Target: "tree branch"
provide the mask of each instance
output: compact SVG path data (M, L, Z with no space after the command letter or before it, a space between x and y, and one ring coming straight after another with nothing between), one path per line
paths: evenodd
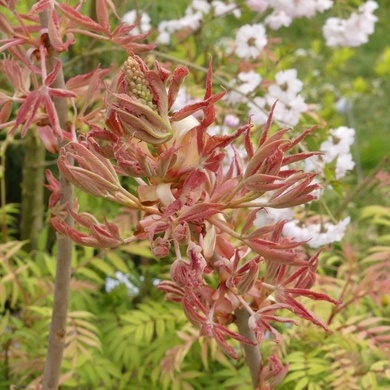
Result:
M65 345L67 320L71 270L71 264L73 245L72 241L68 237L58 234L57 239L58 245L57 254L56 275L54 291L54 298L48 349L45 366L42 390L57 390L59 381L63 352ZM68 105L65 98L53 98L53 102L55 106L61 128L66 130L68 123ZM62 196L61 200L61 204L68 203L69 207L73 206L73 186L60 174L60 183ZM53 70L59 56L59 53L55 51L48 40L47 45L48 54L46 58L46 65L49 73ZM65 83L62 68L51 87L65 89ZM48 27L49 13L48 9L40 13L40 20L42 28ZM68 213L66 222L69 226L73 226L73 221ZM65 141L60 145L62 146L67 142Z

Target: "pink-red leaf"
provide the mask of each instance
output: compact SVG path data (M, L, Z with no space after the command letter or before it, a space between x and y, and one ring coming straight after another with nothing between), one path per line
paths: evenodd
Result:
M96 32L102 32L106 31L105 27L102 26L87 16L83 15L74 8L66 4L64 4L58 3L58 5L61 10L67 17L86 29Z
M193 221L199 219L204 219L216 214L219 213L222 206L217 203L202 203L191 207L184 212L178 219L178 224L187 221Z

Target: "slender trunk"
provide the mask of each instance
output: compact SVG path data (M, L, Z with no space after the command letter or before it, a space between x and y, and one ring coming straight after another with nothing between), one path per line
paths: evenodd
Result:
M69 292L71 273L71 263L73 246L72 242L68 237L57 234L57 254L56 277L55 281L53 309L49 337L49 343L45 366L42 390L57 390L59 381L63 352L65 345L67 318L68 310ZM59 118L59 122L62 129L66 129L68 124L68 107L66 99L62 98L52 98ZM60 174L60 183L62 196L61 203L63 204L68 203L71 208L73 201L73 186ZM46 58L46 63L48 72L52 71L58 58L58 54L50 45L48 41L48 54ZM65 83L62 68L51 87L65 89ZM47 9L40 14L41 27L48 27L49 10ZM73 226L72 218L68 215L66 222L68 225Z
M252 384L255 390L259 388L260 375L261 371L263 365L262 358L258 345L252 345L241 343L245 355L245 359L248 366L251 374ZM245 308L237 308L234 313L235 317L235 323L238 329L238 333L243 336L247 338L257 344L256 335L250 327L248 322L250 317L250 315ZM215 263L221 259L221 256L216 253L210 258L210 263L214 266Z
M25 154L23 169L22 190L21 215L21 240L29 240L24 249L29 252L37 250L38 246L39 235L42 229L43 221L44 188L42 184L44 181L44 168L43 164L45 157L45 150L44 146L40 141L36 134L32 132L28 132L24 142Z
M258 389L262 364L262 357L258 345L252 345L241 343L245 354L245 358L248 366L250 370L252 382L254 389ZM249 326L248 321L250 316L248 312L243 308L239 308L235 310L235 323L238 329L240 335L244 336L252 341L256 343L257 342L255 334Z

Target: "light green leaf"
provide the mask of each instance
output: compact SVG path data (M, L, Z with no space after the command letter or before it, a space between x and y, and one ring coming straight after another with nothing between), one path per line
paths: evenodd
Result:
M284 380L283 382L284 384L287 383L294 381L300 378L301 378L306 375L305 371L301 370L303 371L297 371L293 373L288 374L288 376Z
M165 321L163 319L159 318L156 321L156 326L155 324L157 336L159 337L163 337L165 333L166 328L165 327Z
M307 364L301 363L296 363L294 364L290 364L289 369L290 371L305 370L307 366L305 365Z
M150 322L146 323L144 331L144 342L146 343L150 343L153 337L154 333L154 324L153 322Z
M93 280L100 284L104 284L104 280L94 271L90 269L85 267L81 267L76 270L76 274L78 275L82 275L88 278L89 279Z
M120 328L119 334L122 336L127 336L135 332L135 331L138 327L134 325L130 325L128 326L124 326L121 330Z
M309 367L309 368L307 371L308 375L313 376L314 376L320 373L328 370L329 369L328 365L324 364L324 365L311 364L311 361Z
M5 285L1 283L0 284L0 310L3 311L4 311L5 303L8 297L7 291Z
M130 271L126 264L120 256L118 256L118 254L112 251L107 251L106 255L109 260L115 268L116 270L120 271L125 274L129 274L131 272Z
M223 382L223 384L225 387L234 386L242 384L243 380L242 377L238 376L234 376L230 378Z
M287 358L288 362L303 362L305 361L305 357L303 353L304 352L297 351L299 352L294 352L288 355Z
M97 258L94 258L91 262L92 265L102 272L107 275L113 275L115 272L115 270L106 262L101 259Z
M299 381L296 385L294 389L295 390L301 390L305 388L308 384L309 383L309 379L308 377L304 377L299 380Z
M139 310L153 318L158 317L160 317L163 313L161 312L165 309L160 305L154 305L155 307L145 304L140 304L137 306Z
M374 363L370 366L370 371L383 370L383 369L388 367L389 365L389 361L387 360L381 360Z
M69 312L68 316L74 318L80 318L84 319L86 318L97 319L97 316L94 314L90 312L86 311L73 311Z
M145 328L142 326L138 326L135 331L134 335L134 339L137 344L141 344L143 340L144 336L144 332Z
M155 259L150 250L150 244L148 240L145 240L136 242L123 246L121 246L121 250L122 250L128 253L144 257L151 259Z
M52 257L48 256L47 254L43 254L43 258L46 265L46 267L48 271L53 278L55 277L56 269L56 260Z

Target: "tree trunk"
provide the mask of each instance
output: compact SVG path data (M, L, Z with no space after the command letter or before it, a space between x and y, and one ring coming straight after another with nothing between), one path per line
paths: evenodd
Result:
M26 251L30 252L37 250L38 246L39 235L42 229L44 206L44 189L43 185L44 179L44 171L45 147L40 141L38 137L33 131L29 131L26 136L24 145L25 149L25 154L23 170L22 189L21 214L21 240L29 240L25 247Z

